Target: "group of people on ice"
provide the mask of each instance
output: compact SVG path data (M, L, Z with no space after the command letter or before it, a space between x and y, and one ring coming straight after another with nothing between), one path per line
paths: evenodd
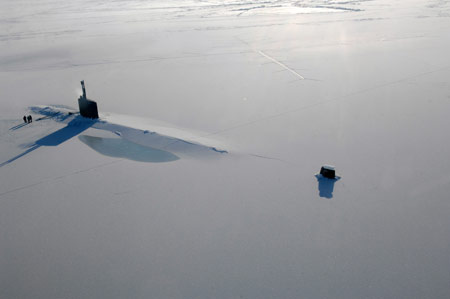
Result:
M30 115L26 116L23 116L23 119L25 123L31 123L32 121L32 116Z

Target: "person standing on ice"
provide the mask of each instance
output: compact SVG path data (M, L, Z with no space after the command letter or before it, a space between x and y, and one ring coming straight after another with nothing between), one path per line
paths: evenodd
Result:
M30 115L29 114L27 118L29 124L30 123L32 122L32 116Z
M27 123L27 117L25 116L23 116L24 123Z

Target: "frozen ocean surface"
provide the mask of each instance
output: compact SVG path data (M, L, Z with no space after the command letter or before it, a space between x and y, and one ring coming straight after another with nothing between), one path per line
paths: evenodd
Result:
M372 1L288 0L242 1L209 0L141 1L108 1L2 0L0 10L0 298L450 298L450 142L448 130L450 126L450 2L443 0ZM79 81L85 79L88 97L98 102L101 119L93 122L71 113L81 92ZM340 180L326 180L315 176L323 164L335 164ZM22 115L32 114L34 123L23 124Z

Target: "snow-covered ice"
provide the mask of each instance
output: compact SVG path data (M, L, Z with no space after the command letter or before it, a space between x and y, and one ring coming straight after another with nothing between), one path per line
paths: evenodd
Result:
M0 10L0 298L450 298L450 169L448 128L450 124L450 2L441 0L306 1L264 0L86 1L2 0ZM75 114L80 80L85 80L89 97L98 103L100 119L92 122ZM340 180L325 180L314 175L326 162L336 166ZM34 122L24 125L21 116L31 114Z

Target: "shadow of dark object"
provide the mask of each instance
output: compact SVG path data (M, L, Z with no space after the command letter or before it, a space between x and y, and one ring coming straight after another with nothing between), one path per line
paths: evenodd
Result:
M174 161L179 159L179 157L167 151L161 150L137 144L126 140L122 138L108 138L83 135L78 137L81 141L99 153L107 156L127 159L140 162L150 162L157 163Z
M29 124L27 123L22 123L20 124L10 128L9 130L16 130L25 126Z
M39 145L33 144L32 146L22 153L2 163L0 163L0 167L2 167L18 159L39 148L41 146Z
M38 121L46 119L55 119L56 121L63 122L67 119L78 113L74 111L71 107L68 107L60 105L54 105L56 106L48 107L40 107L38 106L34 107L30 107L31 112L42 115L44 116L37 119L36 120ZM55 108L58 108L65 109L65 111L55 111ZM76 117L80 117L79 115Z
M67 126L44 137L34 142L27 150L20 154L0 164L0 168L26 155L42 146L57 146L79 134L95 124L95 120L86 119L80 116L77 116L67 124Z
M67 126L36 141L35 144L43 146L57 146L66 141L70 139L84 131L93 125L96 121L84 118L80 116L77 116L67 124Z
M319 194L320 197L329 198L333 198L334 185L339 179L340 181L340 176L333 179L326 178L324 177L320 174L316 174L315 176L318 182L318 186Z

